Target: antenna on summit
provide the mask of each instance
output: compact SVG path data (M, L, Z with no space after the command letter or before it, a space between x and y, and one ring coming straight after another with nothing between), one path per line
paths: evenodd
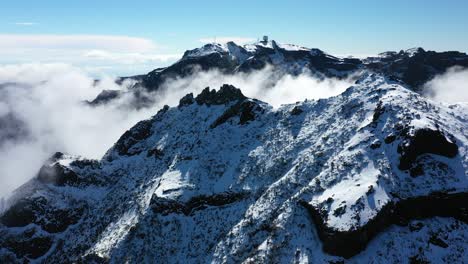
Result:
M268 42L268 37L269 36L265 35L263 37L262 43L266 45Z

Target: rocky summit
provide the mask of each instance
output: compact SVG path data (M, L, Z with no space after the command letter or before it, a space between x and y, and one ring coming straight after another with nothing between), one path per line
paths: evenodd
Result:
M387 76L385 67L374 73L366 73L342 94L327 99L309 100L274 108L266 103L246 97L236 87L225 85L216 91L207 88L195 97L190 94L181 99L177 107L166 106L150 119L141 121L122 135L99 161L58 153L49 159L35 178L20 187L7 202L8 207L0 216L0 259L2 263L305 263L424 263L428 262L459 263L467 259L468 219L468 157L468 110L465 104L450 105L433 102L416 93L407 83ZM241 47L231 44L222 47L215 45L187 52L181 62L186 63L203 54L215 54L216 60L235 52L237 60L257 66L256 58L249 55L254 51L267 57L273 49L292 50L272 42L272 46ZM358 67L360 61L337 61L316 50L295 49L313 56L323 56L323 63L339 63L346 71ZM417 59L423 51L418 50L410 54L388 54ZM218 63L234 68L229 58ZM290 52L284 58L293 58L296 53Z

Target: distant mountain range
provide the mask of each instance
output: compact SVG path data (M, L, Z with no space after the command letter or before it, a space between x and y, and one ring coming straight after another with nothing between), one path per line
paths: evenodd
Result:
M318 49L311 49L289 44L279 44L274 41L268 41L240 46L231 41L225 44L214 43L207 44L200 48L186 51L181 59L169 67L156 69L146 74L142 75L118 78L118 82L130 79L136 81L133 87L133 91L136 95L136 107L142 107L151 105L151 99L139 94L139 91L157 91L168 79L182 78L200 71L217 70L226 74L235 74L239 72L248 73L263 69L268 65L277 73L278 77L287 74L295 75L306 73L319 78L333 77L338 78L346 78L353 74L359 74L364 71L370 71L382 74L392 80L398 81L417 92L422 92L422 85L438 74L444 73L448 69L455 66L468 67L468 54L455 51L443 52L426 51L420 47L398 52L384 52L375 57L369 57L365 59L351 58L341 58L330 55ZM105 91L92 101L91 105L98 105L119 97L121 92L117 91Z
M181 60L169 67L131 78L137 81L130 90L156 90L167 77L192 75L195 65L202 70L217 69L228 74L258 70L269 64L280 74L299 74L305 71L315 76L343 78L359 71L355 83L340 95L321 100L308 100L275 108L264 102L244 96L240 89L226 83L216 91L206 87L199 95L186 94L175 107L165 106L149 119L141 121L124 133L99 161L58 152L51 157L31 180L16 190L12 197L0 203L4 211L0 213L0 263L352 263L462 263L467 259L468 217L468 109L466 104L441 104L428 99L418 93L421 85L435 75L454 65L467 65L467 54L455 52L428 52L421 49L386 53L365 60L336 58L314 49L265 42L247 46L211 44L186 52ZM106 92L110 99L115 92Z

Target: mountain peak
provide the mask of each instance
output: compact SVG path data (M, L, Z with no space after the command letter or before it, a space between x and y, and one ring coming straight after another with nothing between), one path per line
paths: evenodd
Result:
M207 87L194 99L198 104L215 105L225 104L229 102L234 101L246 99L246 97L242 94L241 90L231 85L225 84L217 91L213 89L211 90Z

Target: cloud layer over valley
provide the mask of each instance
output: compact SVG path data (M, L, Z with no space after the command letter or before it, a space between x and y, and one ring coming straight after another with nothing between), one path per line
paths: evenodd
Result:
M270 68L248 74L225 75L217 71L199 72L187 77L168 80L155 92L149 95L155 102L152 107L138 110L129 106L133 93L127 93L119 99L105 105L91 107L83 102L94 99L103 89L128 91L129 83L118 85L110 77L102 76L96 85L92 76L81 69L65 64L25 64L17 65L0 66L0 154L0 197L7 195L21 184L34 177L45 160L57 151L98 159L112 146L125 131L141 120L151 117L164 105L176 106L181 97L191 92L196 95L207 86L217 89L224 83L231 84L241 89L246 96L262 100L276 107L288 103L310 99L319 99L337 95L353 84L354 78L340 80L332 78L321 79L312 77L307 73L297 76L284 75L280 77ZM426 85L434 99L451 102L467 100L466 85L468 78L467 70L453 69L443 75L438 76Z

